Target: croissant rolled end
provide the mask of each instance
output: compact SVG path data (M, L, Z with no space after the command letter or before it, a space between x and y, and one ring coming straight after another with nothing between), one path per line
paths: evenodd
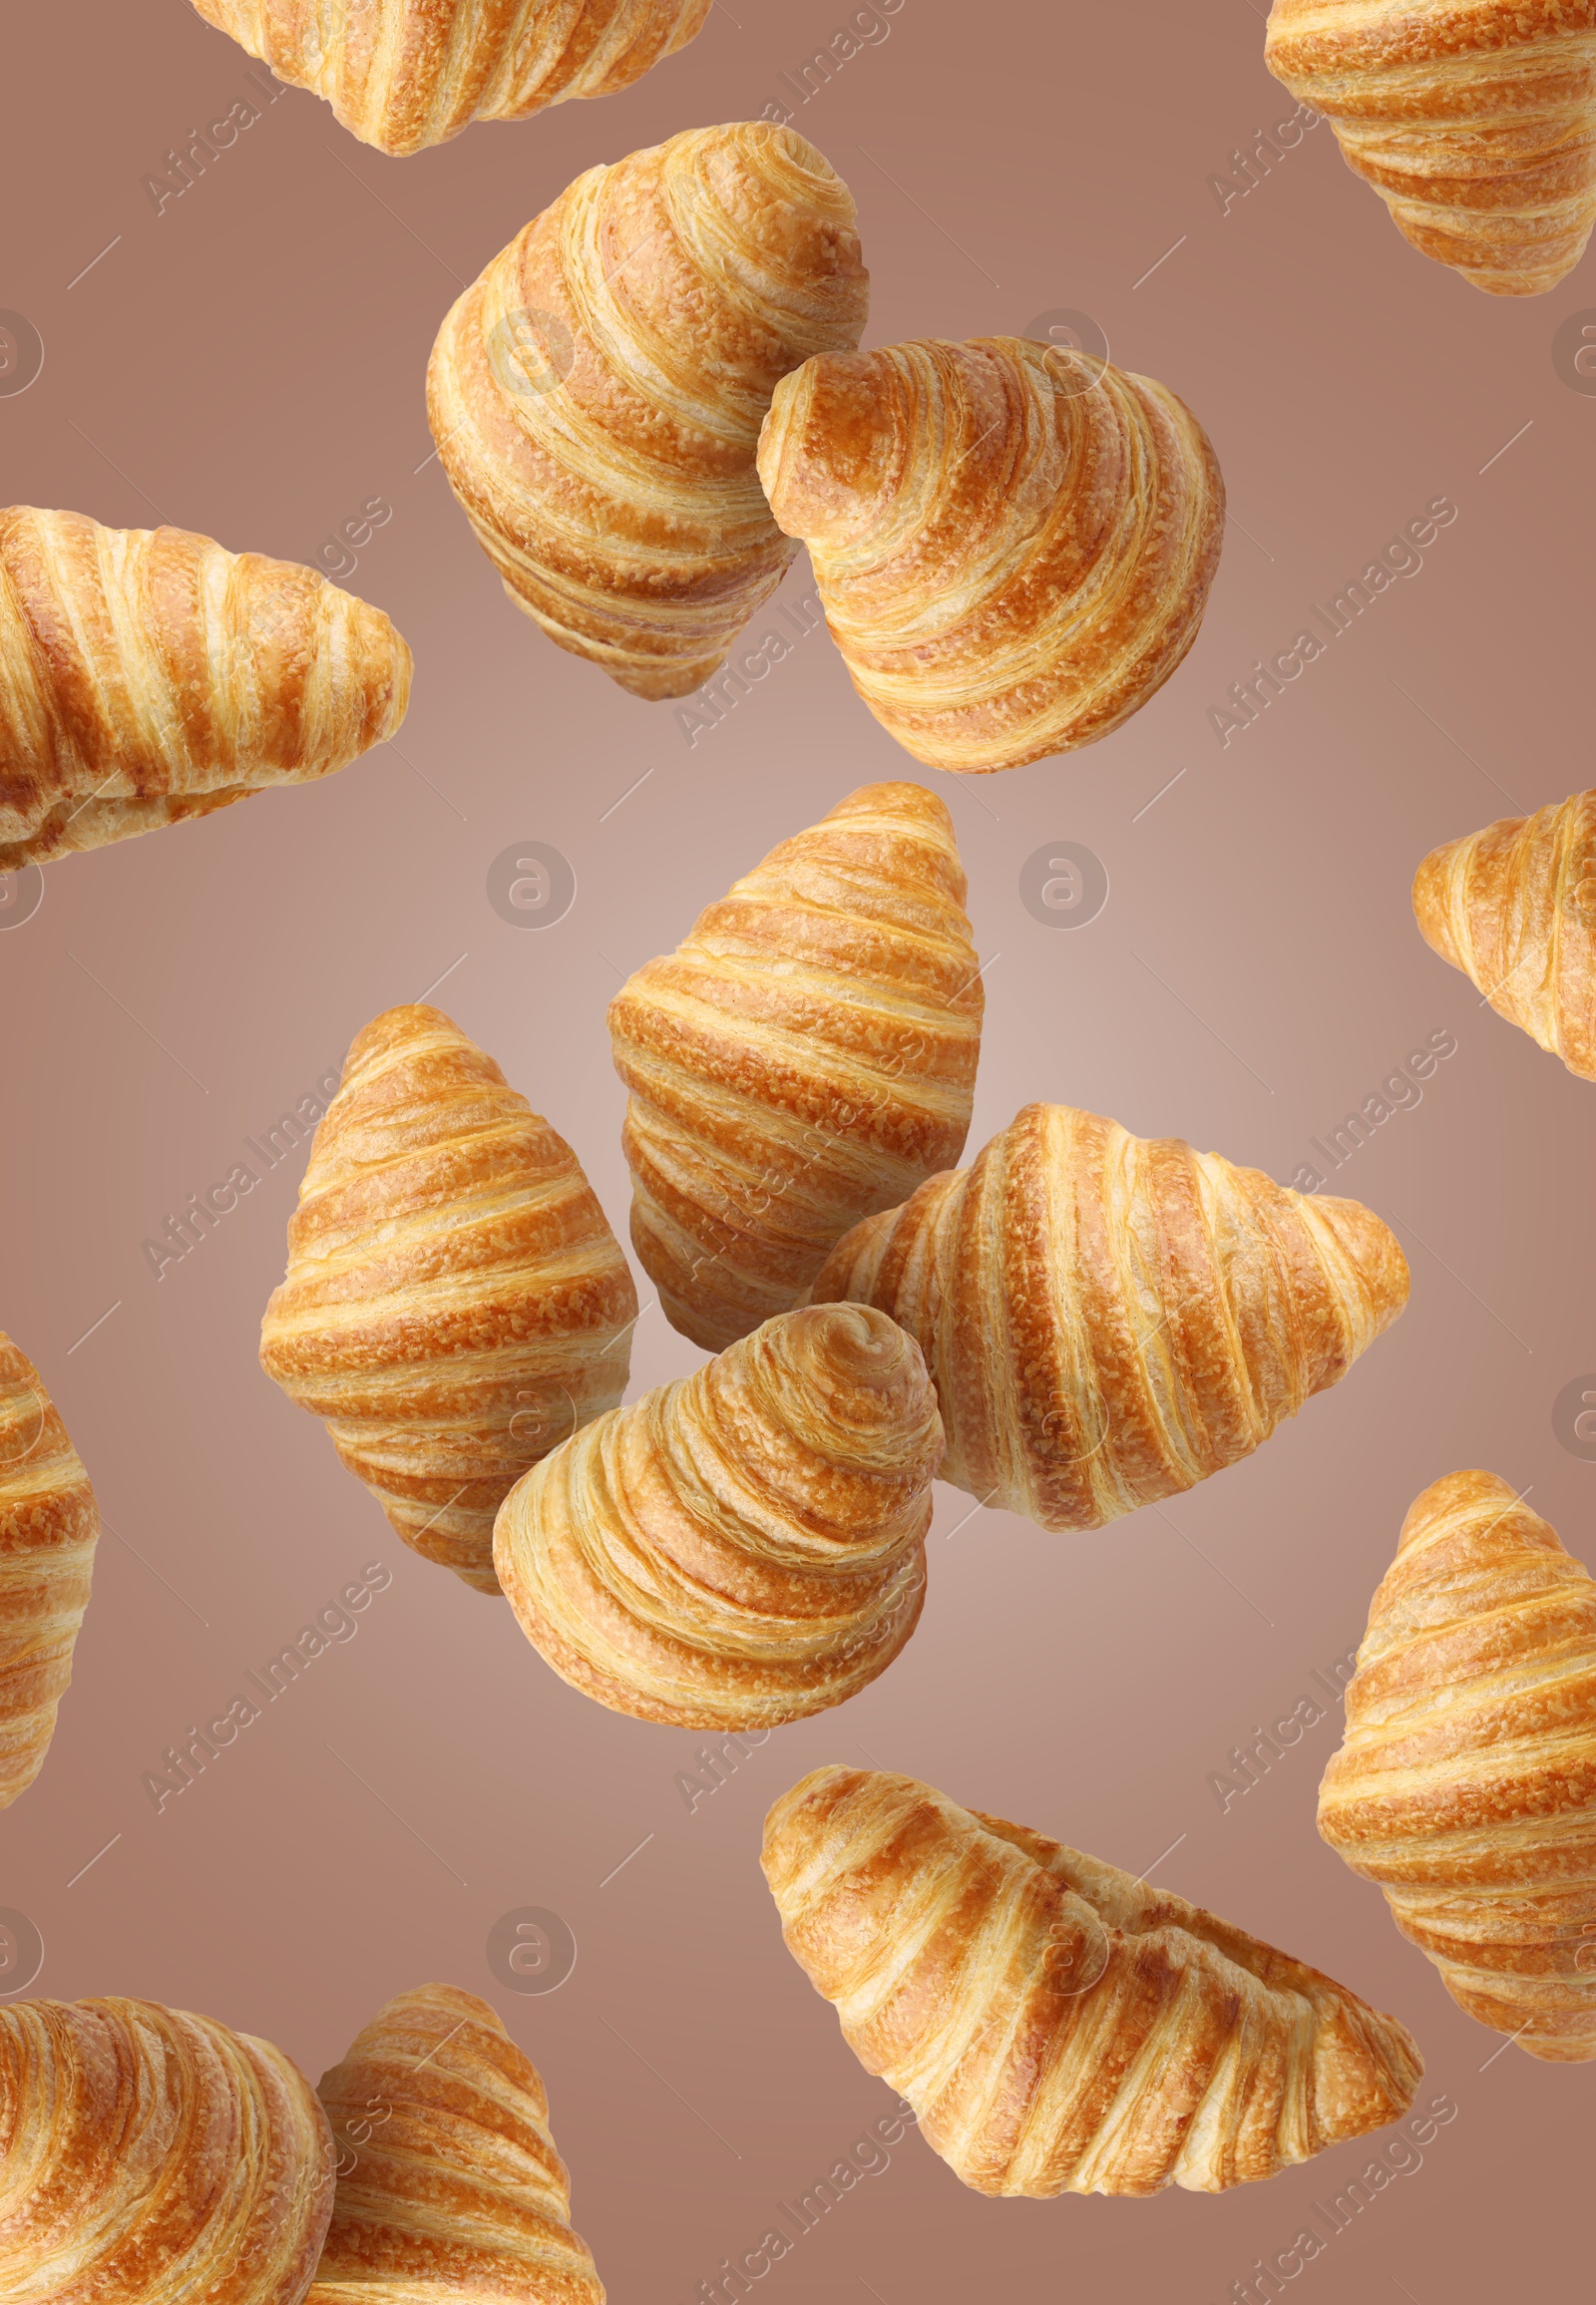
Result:
M1404 1310L1410 1293L1410 1271L1397 1238L1377 1214L1357 1201L1316 1194L1312 1206L1331 1230L1361 1284L1363 1321L1353 1348L1356 1353L1393 1325Z
M760 433L758 472L777 527L790 537L825 547L845 547L868 533L891 480L892 428L882 422L882 393L896 381L896 372L871 353L813 358L780 381Z
M1452 966L1465 966L1452 927L1448 893L1454 862L1461 844L1455 841L1440 845L1424 858L1416 873L1412 890L1412 905L1417 926L1429 947Z

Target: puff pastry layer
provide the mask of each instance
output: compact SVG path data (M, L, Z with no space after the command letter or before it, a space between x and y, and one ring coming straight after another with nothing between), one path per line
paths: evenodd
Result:
M59 1703L70 1682L74 1647L87 1608L100 1523L90 1480L35 1366L12 1341L0 1331L0 1808L8 1806L38 1777L53 1735Z

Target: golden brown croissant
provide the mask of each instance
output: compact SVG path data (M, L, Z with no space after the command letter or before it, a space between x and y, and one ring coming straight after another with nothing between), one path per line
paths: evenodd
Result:
M410 650L384 614L306 568L251 554L234 556L207 538L165 527L152 532L109 530L82 515L15 508L0 513L0 873L212 812L269 787L320 779L396 733L407 707L411 669Z
M450 1986L430 1984L391 2000L359 2034L342 2062L323 2077L319 2091L339 2155L335 2205L321 2263L306 2305L416 2305L470 2297L489 2305L603 2305L604 2293L586 2245L570 2226L570 2176L553 2143L543 2081L487 2002Z
M66 2003L42 1999L0 2005L0 2298L21 2305L300 2305L312 2279L333 2199L333 2154L327 2122L308 2084L281 2051L211 2020L145 2001L110 1998Z
M1194 641L1220 556L1225 490L1211 446L1189 409L1161 384L1031 341L1001 336L961 344L932 340L814 359L778 386L760 443L759 469L778 527L808 545L825 615L861 697L893 736L927 766L969 773L1005 769L1093 742L1124 722L1172 675Z
M812 1300L866 1302L888 1313L920 1343L937 1388L949 1446L940 1477L1053 1530L1087 1530L1179 1491L1247 1456L1312 1395L1335 1383L1405 1306L1408 1272L1396 1240L1371 1211L1351 1200L1301 1194L1177 1139L1138 1140L1114 1122L1069 1107L1032 1104L987 1146L972 1168L932 1178L904 1207L866 1220L841 1241L814 1284Z
M1494 295L1531 295L1551 289L1580 260L1596 215L1596 4L1591 0L1274 0L1265 48L1269 69L1294 95L1331 121L1348 164L1380 192L1399 229L1414 246Z
M338 1092L317 1127L289 1236L289 1266L263 1317L260 1362L291 1397L325 1420L341 1460L371 1489L404 1542L487 1594L499 1591L492 1564L492 1522L501 1500L531 1464L624 1393L637 1298L624 1258L572 1149L506 1082L497 1064L435 1007L410 1004L379 1015L351 1044Z
M943 1432L920 1350L885 1317L862 1308L825 1307L780 1316L697 1370L589 1425L517 1484L498 1516L494 1554L502 1583L526 1635L568 1682L615 1711L675 1726L728 1729L769 1728L843 1703L883 1672L914 1632L925 1593L924 1547Z
M1435 849L1420 865L1413 889L1414 915L1427 942L1441 957L1465 972L1497 1012L1521 1027L1583 1079L1596 1079L1596 794L1594 789L1540 810L1528 818L1506 819Z
M800 1299L832 1246L860 1217L894 1205L962 1154L972 1111L983 1010L980 964L964 909L967 886L949 814L941 801L918 786L885 783L854 792L815 827L783 843L702 915L675 955L651 960L624 984L607 1012L616 1067L630 1092L622 1141L633 1179L631 1240L673 1327L710 1350L718 1349Z
M1417 1498L1403 1521L1396 1558L1375 1596L1357 1670L1346 1692L1347 1734L1320 1787L1319 1831L1355 1871L1382 1885L1398 1928L1430 1958L1457 2005L1483 2025L1513 2036L1535 2058L1568 2062L1596 2059L1596 1584L1546 1523L1498 1476L1471 1469L1445 1476Z
M74 1647L89 1599L100 1518L88 1476L35 1366L4 1333L0 1331L0 1809L9 1805L32 1783L43 1765L55 1728L58 1705L70 1682Z
M1209 2192L1265 2177L1398 2117L1412 2101L1423 2064L1406 2030L1322 1974L1184 1900L1020 1826L964 1809L915 1778L832 1765L811 1773L774 1805L766 1821L763 1862L789 1948L818 1991L838 2009L844 2037L869 2072L886 2078L916 2110L923 2135L967 2184L988 2195L1151 2194L1171 2184Z
M408 155L450 139L475 119L518 120L570 99L602 97L630 86L656 62L687 45L703 27L712 0L193 0L200 14L268 65L279 79L325 98L344 128L391 156Z
M492 262L444 320L428 371L429 420L447 476L511 595L558 644L602 666L621 686L646 699L685 695L718 668L743 624L779 581L795 553L772 521L754 465L759 428L780 377L812 354L856 345L866 318L868 292L850 192L819 153L791 130L764 122L691 131L581 177Z

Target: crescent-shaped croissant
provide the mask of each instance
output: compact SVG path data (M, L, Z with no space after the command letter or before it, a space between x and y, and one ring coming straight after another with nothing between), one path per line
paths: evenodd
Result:
M1266 2177L1398 2117L1410 2105L1423 2065L1405 2028L1306 1964L1128 1873L1013 1824L963 1808L913 1777L835 1766L815 1770L774 1805L766 1821L762 1860L790 1952L839 2015L845 2039L869 2072L886 2078L916 2111L923 2135L967 2184L988 2195L1152 2194L1171 2184L1209 2193Z
M494 1553L501 1581L528 1639L569 1683L616 1711L670 1725L727 1730L770 1728L843 1703L887 1669L916 1628L925 1592L924 1548L943 1433L920 1351L889 1320L866 1309L826 1307L780 1316L697 1370L589 1425L520 1481L499 1513Z
M689 693L719 667L741 627L779 582L795 552L771 519L754 462L759 429L779 379L811 355L857 344L869 301L850 192L821 155L790 129L760 122L690 131L579 178L490 264L450 311L434 347L428 377L429 420L448 479L512 596L559 645L598 664L631 693L655 700Z
M672 1327L714 1351L800 1300L836 1240L864 1215L894 1206L963 1152L972 1111L983 1011L981 967L964 908L967 886L947 808L917 785L885 783L854 792L818 825L783 843L702 915L675 954L650 961L627 980L607 1012L616 1068L630 1092L622 1142L633 1180L631 1241Z
M1333 1384L1405 1306L1409 1275L1398 1244L1378 1217L1355 1201L1298 1193L1178 1139L1138 1140L1114 1122L1069 1107L1032 1104L968 1169L933 1178L902 1208L868 1219L841 1241L814 1284L813 1301L866 1302L889 1314L920 1344L937 1389L949 1447L939 1477L1053 1530L1087 1530L1182 1490L1247 1456L1311 1396Z
M404 1542L487 1594L499 1592L492 1565L492 1518L526 1468L624 1393L637 1298L624 1258L572 1149L506 1080L498 1065L436 1007L408 1004L381 1014L351 1043L338 1091L318 1125L288 1236L288 1268L263 1317L260 1362L290 1397L324 1419L342 1462L371 1489Z
M15 508L0 512L0 872L10 872L216 810L270 787L318 780L395 734L405 715L411 674L411 651L384 614L309 569L251 554L234 556L209 539L181 530L117 531L74 513Z
M1437 848L1419 865L1412 900L1419 928L1431 948L1466 974L1498 1013L1519 1026L1581 1078L1596 1079L1596 789L1518 819L1506 819Z
M0 2005L0 2295L8 2305L299 2305L311 2284L333 2201L333 2152L327 2121L308 2084L280 2050L206 2018L144 2001L108 1998L66 2003L43 1999Z
M1529 295L1547 292L1579 262L1596 216L1596 6L1585 0L1274 0L1266 43L1268 68L1294 95L1331 121L1348 165L1381 192L1398 228L1415 247L1494 295Z
M336 2194L330 2229L307 2305L439 2305L450 2299L481 2299L483 2305L603 2305L604 2293L587 2246L570 2226L570 2175L553 2142L543 2081L487 2002L451 1986L429 1984L385 2004L318 2087L338 2154Z
M10 1805L38 1776L52 1739L60 1701L70 1683L74 1648L87 1606L100 1523L90 1480L35 1366L7 1336L0 1331L0 1809Z
M1459 2008L1544 2061L1596 2060L1596 1581L1500 1477L1472 1469L1443 1477L1417 1498L1403 1521L1396 1558L1375 1596L1356 1672L1346 1691L1347 1734L1320 1787L1319 1832L1349 1865L1383 1888L1398 1928L1430 1958Z
M1223 543L1224 489L1213 449L1193 415L1165 386L1086 357L1012 337L961 342L925 341L814 359L778 385L759 447L759 469L778 527L808 545L821 602L856 688L876 717L917 760L944 771L993 772L1086 745L1121 725L1170 677L1194 642Z

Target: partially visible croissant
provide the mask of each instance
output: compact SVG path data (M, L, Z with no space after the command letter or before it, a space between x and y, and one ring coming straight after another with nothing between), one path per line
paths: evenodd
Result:
M904 1207L866 1220L840 1242L813 1285L812 1300L869 1303L887 1313L920 1343L938 1393L949 1446L940 1477L1053 1530L1087 1530L1179 1491L1247 1456L1311 1396L1334 1383L1405 1306L1409 1275L1398 1244L1377 1216L1353 1200L1298 1193L1177 1139L1139 1140L1112 1121L1064 1106L1027 1106L969 1169L932 1178Z
M0 1331L0 1809L9 1805L37 1778L53 1735L59 1703L70 1682L75 1642L87 1607L99 1529L98 1509L88 1476L35 1366L7 1336Z
M1162 384L1026 339L1000 337L962 343L927 341L813 359L777 387L759 447L759 469L778 527L808 545L823 608L857 689L876 717L914 757L938 769L987 773L1092 743L1121 724L1169 678L1193 644L1220 556L1225 490L1210 443L1190 411Z
M1172 2183L1209 2193L1265 2177L1398 2117L1410 2105L1423 2065L1406 2030L1316 1970L1139 1878L1008 1822L965 1809L912 1777L834 1766L815 1770L774 1805L766 1821L763 1862L790 1952L839 2014L844 2037L868 2071L885 2078L915 2108L923 2135L967 2184L988 2195L1151 2194Z
M261 1364L295 1401L325 1419L341 1460L372 1490L404 1542L490 1595L499 1591L492 1564L493 1514L519 1477L570 1432L622 1397L637 1299L623 1256L572 1149L506 1082L498 1065L435 1007L410 1004L379 1015L351 1044L338 1092L317 1127L289 1236L289 1263L262 1321Z
M1548 1525L1498 1476L1469 1469L1439 1479L1407 1511L1395 1561L1375 1596L1357 1670L1346 1691L1347 1734L1320 1787L1319 1831L1356 1872L1382 1885L1398 1928L1430 1958L1457 2005L1481 2024L1511 2036L1534 2058L1563 2062L1596 2060L1596 1584Z
M82 515L17 508L0 513L0 872L9 872L219 809L270 787L322 778L398 732L409 697L411 651L385 615L309 569L251 554L235 556L207 538L168 527L153 532L108 530Z

